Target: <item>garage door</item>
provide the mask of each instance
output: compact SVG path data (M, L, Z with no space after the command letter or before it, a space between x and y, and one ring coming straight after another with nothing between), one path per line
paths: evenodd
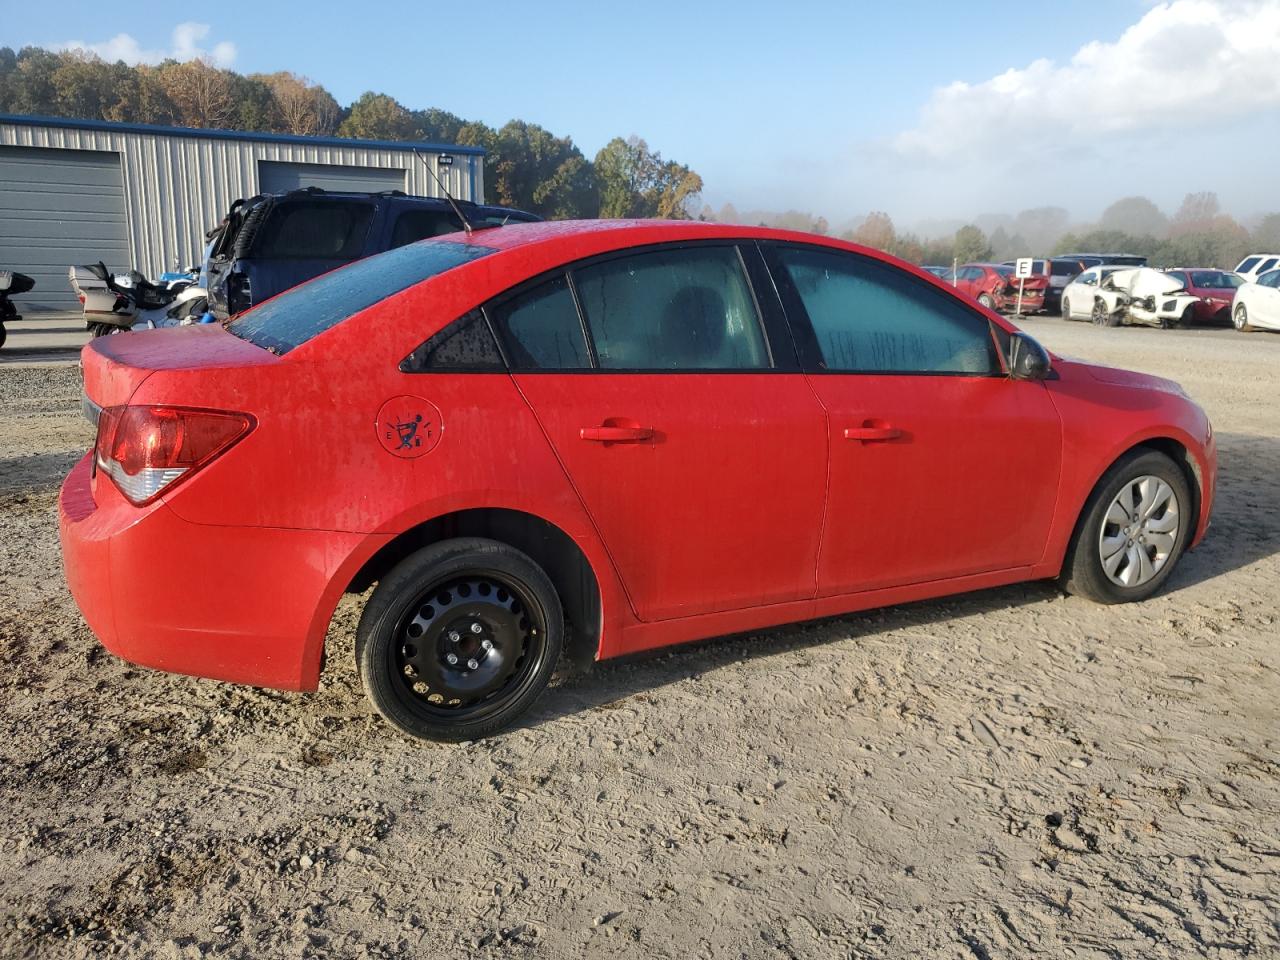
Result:
M319 164L307 164L270 161L259 161L259 188L262 193L280 193L312 186L331 191L362 192L376 192L405 189L405 170Z
M10 269L30 275L37 282L34 291L14 299L20 313L27 308L80 309L67 281L68 266L101 260L118 271L132 266L128 250L126 216L119 157L117 153L0 146L0 269Z

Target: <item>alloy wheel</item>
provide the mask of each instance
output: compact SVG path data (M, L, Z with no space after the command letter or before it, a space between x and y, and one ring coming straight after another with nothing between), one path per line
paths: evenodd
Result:
M1127 482L1116 495L1108 508L1099 532L1098 549L1104 573L1114 583L1123 587L1138 587L1151 581L1167 563L1177 543L1180 530L1180 506L1174 488L1162 478L1144 474Z

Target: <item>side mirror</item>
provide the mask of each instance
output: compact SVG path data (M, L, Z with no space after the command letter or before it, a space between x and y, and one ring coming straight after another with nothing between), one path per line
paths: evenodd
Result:
M1023 332L1016 332L1011 335L1009 348L1008 363L1010 378L1020 380L1045 380L1051 372L1051 361L1048 353L1034 338Z

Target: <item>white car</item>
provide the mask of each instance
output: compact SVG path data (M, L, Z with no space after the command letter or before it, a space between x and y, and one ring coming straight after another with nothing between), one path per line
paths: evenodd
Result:
M1280 254L1252 254L1244 258L1237 266L1234 272L1248 282L1254 282L1263 274L1274 269L1280 268Z
M1169 327L1190 325L1194 306L1200 298L1186 293L1185 282L1152 267L1097 266L1083 272L1063 292L1063 316L1069 320L1084 313L1097 325L1143 324Z
M1263 274L1255 281L1246 283L1237 289L1234 299L1232 317L1235 329L1246 332L1257 328L1280 330L1280 269L1274 269Z

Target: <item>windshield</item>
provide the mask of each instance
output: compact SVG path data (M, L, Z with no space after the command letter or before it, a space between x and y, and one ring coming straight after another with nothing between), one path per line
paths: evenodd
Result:
M443 242L425 242L412 244L361 260L323 275L283 293L231 319L226 328L233 334L278 354L284 354L355 314L417 283L493 252L492 248L470 244Z
M1011 267L1003 265L999 265L992 268L1002 276L1012 276L1015 270Z
M1209 271L1189 271L1188 275L1192 285L1199 288L1214 289L1235 289L1243 284L1243 279L1233 274L1228 274L1222 271Z

